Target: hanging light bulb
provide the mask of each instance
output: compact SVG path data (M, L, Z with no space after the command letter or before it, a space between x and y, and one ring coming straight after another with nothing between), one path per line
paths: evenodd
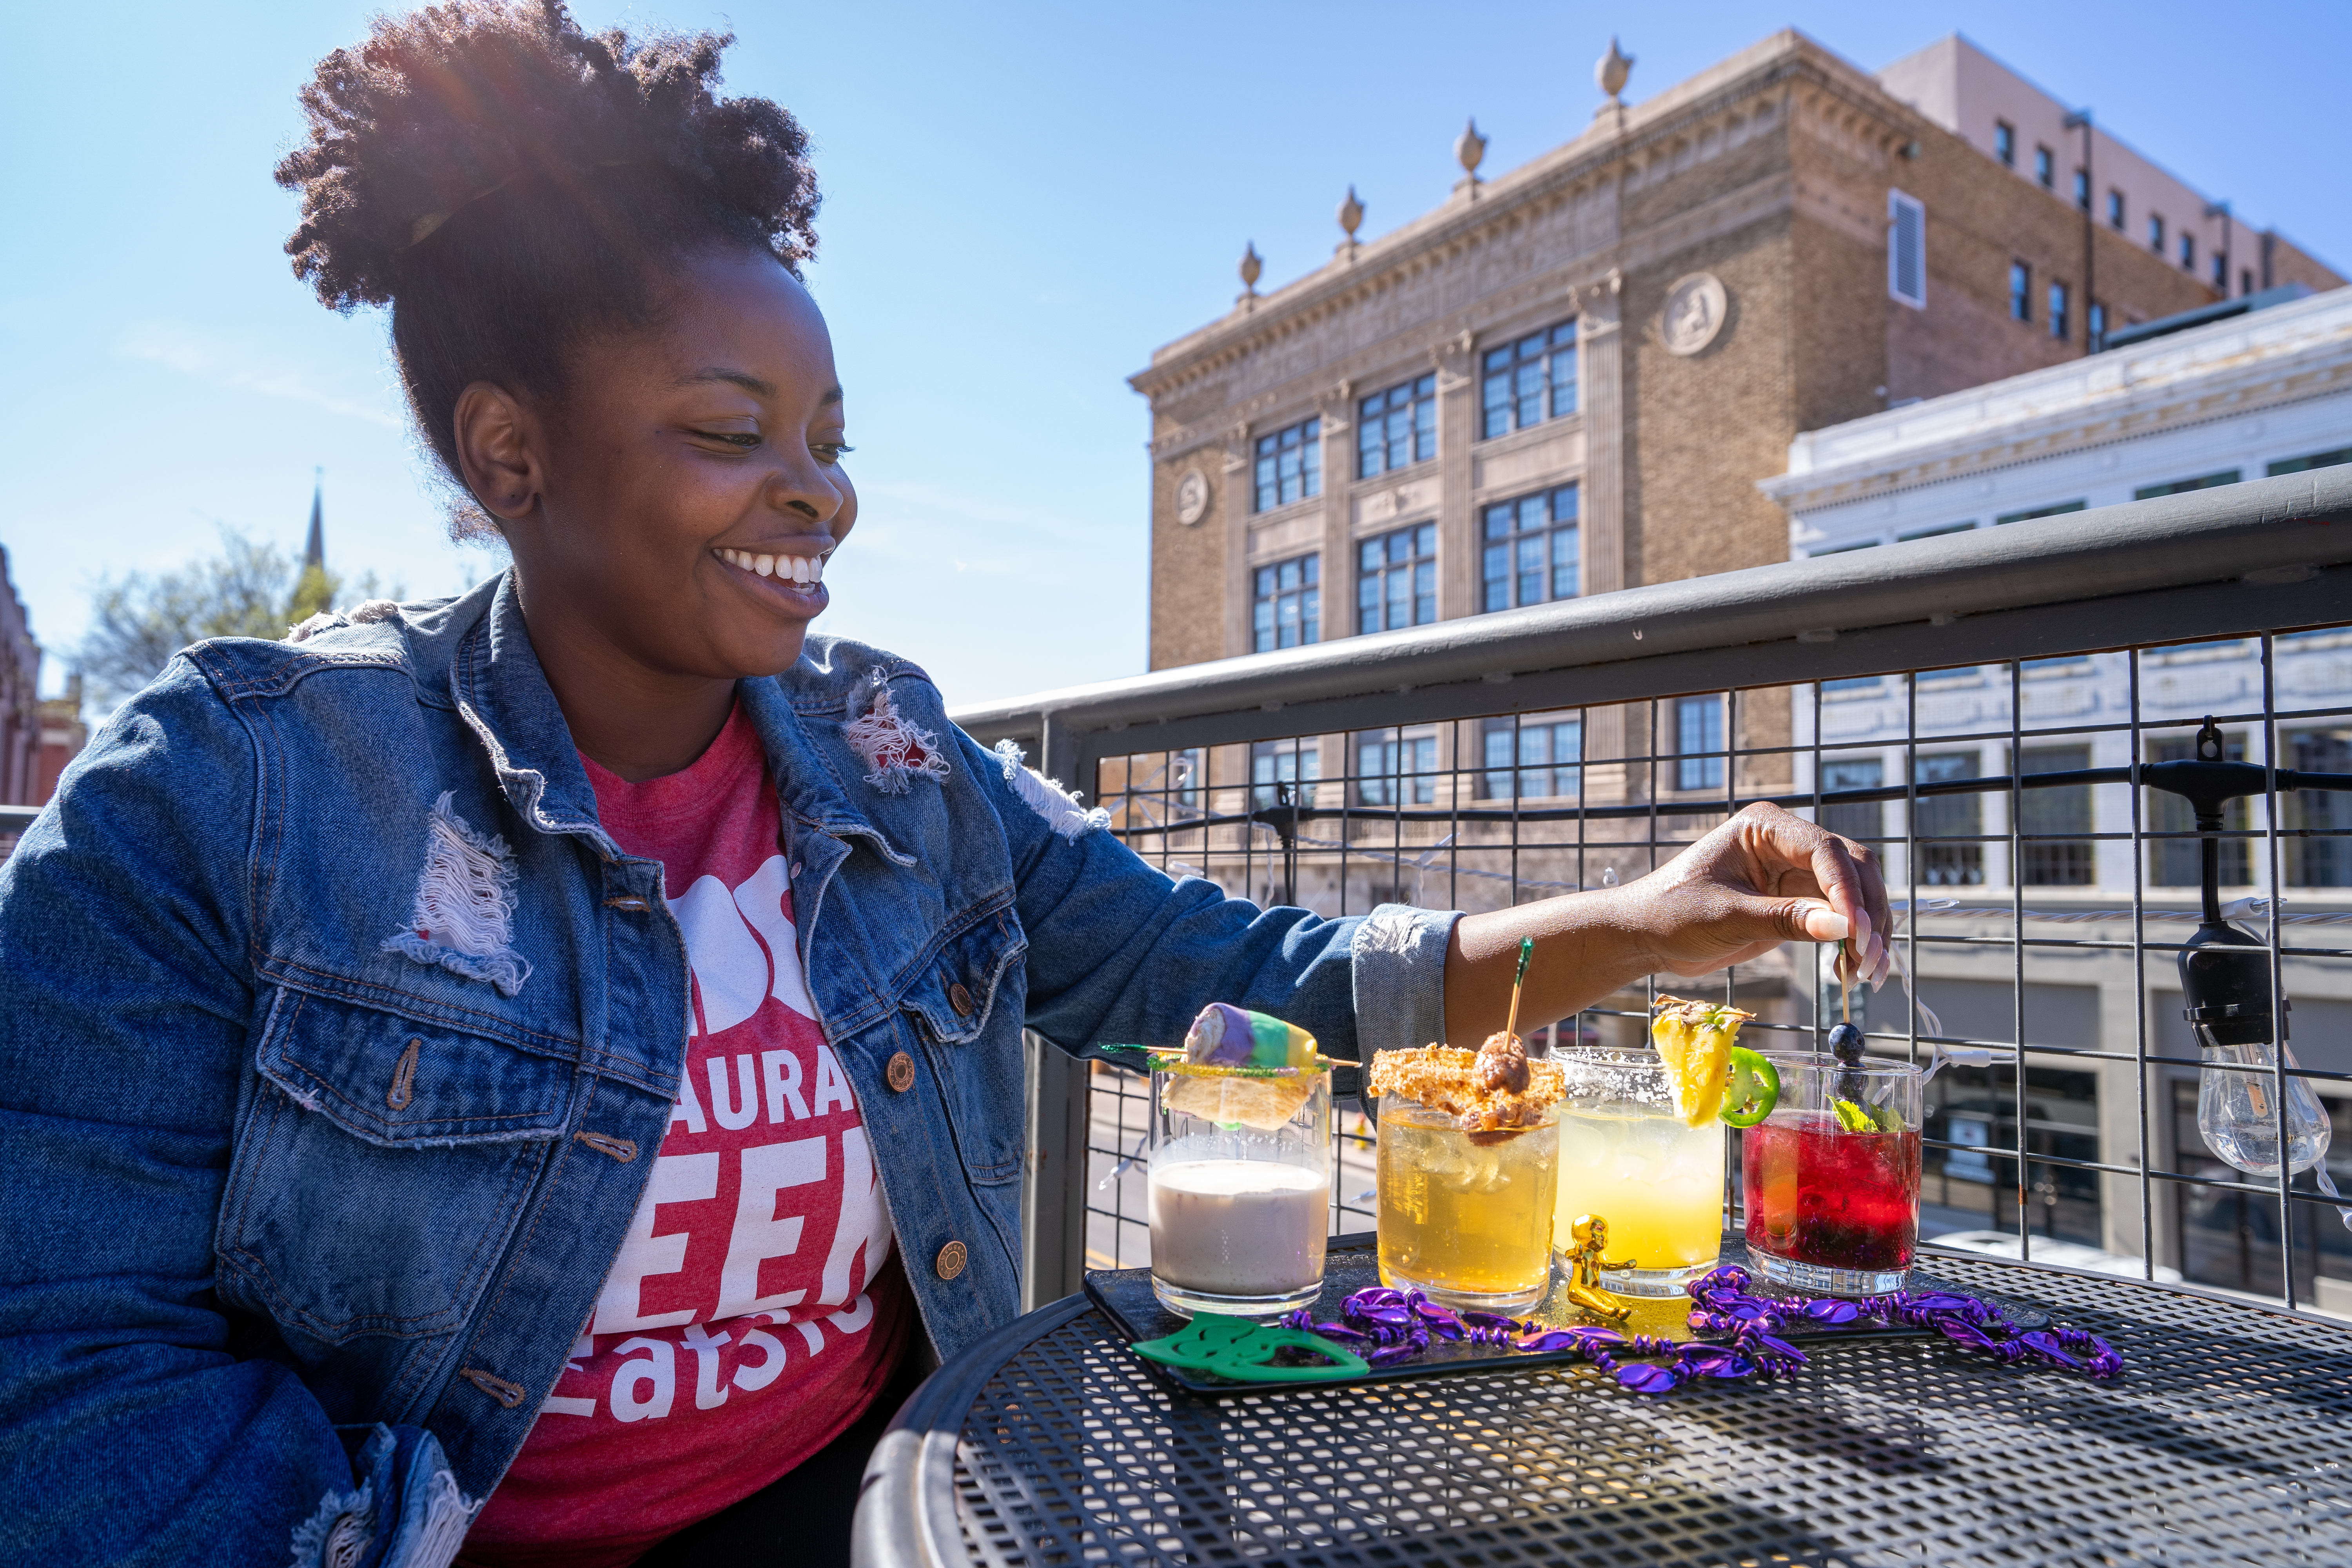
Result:
M2324 1156L2330 1140L2330 1121L2306 1080L2278 1075L2277 1065L2297 1066L2286 1041L2286 1001L2282 994L2273 1011L2271 956L2263 942L2222 918L2219 899L2219 840L2201 838L2201 923L2178 957L2185 1012L2201 1050L2198 1122L2200 1135L2216 1157L2246 1174L2276 1179L2284 1166L2289 1175L2309 1170ZM2153 764L2142 771L2147 783L2189 800L2200 834L2219 833L2227 800L2264 790L2263 768L2224 760L2222 735L2209 716L2197 736L2195 759Z

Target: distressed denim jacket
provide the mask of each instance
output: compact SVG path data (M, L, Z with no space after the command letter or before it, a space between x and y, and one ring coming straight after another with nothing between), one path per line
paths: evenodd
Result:
M438 1568L518 1451L593 1307L659 1152L687 1048L689 963L656 861L629 856L600 827L590 785L505 575L457 600L403 608L373 604L283 645L233 638L195 645L105 725L0 874L0 1561L45 1564L221 1562ZM1112 1041L1174 1042L1202 1004L1224 999L1290 1017L1339 1057L1439 1037L1448 917L1391 906L1354 920L1257 908L1147 866L1058 790L955 731L921 671L863 646L819 637L786 675L740 685L778 783L800 951L824 1034L854 1084L924 1329L945 1358L1016 1314L1024 1026L1068 1050Z

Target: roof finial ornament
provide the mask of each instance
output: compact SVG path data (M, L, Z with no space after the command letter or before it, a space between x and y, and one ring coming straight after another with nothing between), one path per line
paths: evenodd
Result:
M1476 172L1488 144L1487 139L1480 134L1473 116L1467 121L1464 132L1456 141L1454 150L1458 162L1465 173L1465 178L1454 187L1458 192L1466 192L1471 199L1475 199L1477 185L1482 183Z
M1609 107L1622 109L1621 95L1630 75L1635 58L1622 54L1617 37L1612 36L1607 54L1595 64L1595 80L1610 100Z
M1256 293L1255 285L1263 273L1264 259L1256 253L1253 240L1245 244L1245 252L1239 264L1239 275L1244 285L1244 301L1255 300Z
M1357 246L1357 233L1365 216L1365 208L1350 183L1346 197L1338 209L1337 219L1347 237L1347 247L1352 251Z

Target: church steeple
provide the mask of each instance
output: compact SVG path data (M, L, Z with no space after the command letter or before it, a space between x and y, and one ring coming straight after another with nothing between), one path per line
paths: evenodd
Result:
M323 526L322 496L323 467L314 469L314 493L303 563L305 570L315 567L323 569Z

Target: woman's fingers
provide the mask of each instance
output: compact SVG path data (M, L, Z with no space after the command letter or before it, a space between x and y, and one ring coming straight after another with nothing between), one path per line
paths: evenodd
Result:
M1790 939L1846 942L1838 961L1841 973L1850 980L1882 980L1886 971L1885 934L1892 927L1891 910L1875 858L1868 849L1776 806L1759 804L1740 812L1756 851L1766 860L1767 885L1796 893L1807 880L1822 903L1801 920L1802 933Z

